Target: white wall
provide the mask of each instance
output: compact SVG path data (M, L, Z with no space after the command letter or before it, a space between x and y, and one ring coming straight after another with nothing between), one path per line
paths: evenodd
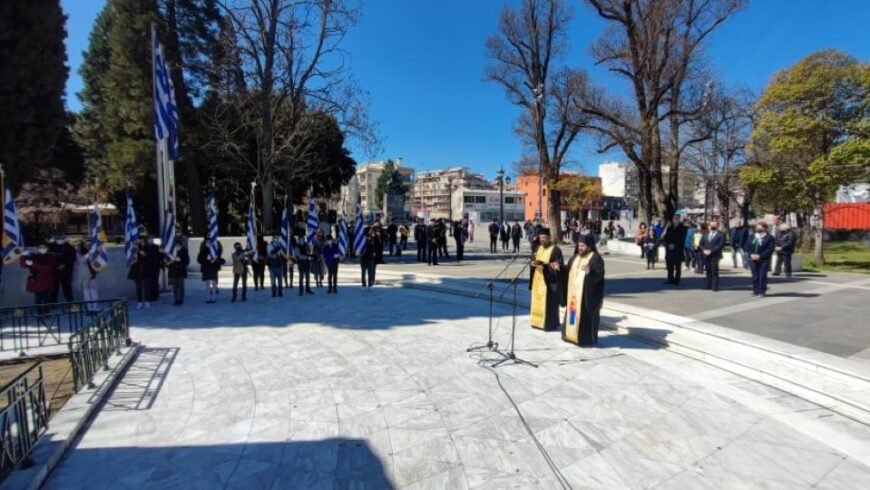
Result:
M626 168L625 164L614 162L603 163L599 167L599 177L601 178L603 195L613 197L625 197L626 172Z

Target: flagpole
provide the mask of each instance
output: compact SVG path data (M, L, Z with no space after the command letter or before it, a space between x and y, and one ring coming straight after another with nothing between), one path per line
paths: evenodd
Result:
M156 157L159 211L159 229L161 233L165 225L165 184L164 167L162 163L162 141L157 139L156 146ZM156 54L155 47L157 43L156 25L152 22L151 27L152 73L152 106L157 93L156 66ZM155 121L159 118L159 114L155 114Z

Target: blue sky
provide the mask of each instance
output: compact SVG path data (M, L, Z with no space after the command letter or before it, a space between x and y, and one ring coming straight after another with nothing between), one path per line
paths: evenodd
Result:
M502 89L481 79L486 63L484 39L495 32L503 0L364 0L362 19L346 39L345 47L351 55L352 70L360 83L372 95L371 117L380 123L384 151L377 158L404 157L406 164L420 170L465 165L492 177L501 166L508 170L522 151L512 129L518 110L506 101ZM870 0L756 0L713 34L707 55L719 78L731 86L741 86L759 94L775 72L822 48L841 49L864 61L870 60L870 44L866 35L870 9ZM82 86L77 72L93 21L105 2L101 0L61 0L68 18L68 55L71 70L67 103L70 109L77 110L81 105L74 95ZM568 1L575 13L570 36L572 49L564 61L571 66L586 69L595 81L612 84L609 88L620 91L626 87L592 65L587 46L602 33L603 25L581 1ZM596 175L597 165L607 158L620 159L620 154L598 155L593 141L584 138L576 143L572 156L577 169ZM354 152L356 160L366 160L369 156Z

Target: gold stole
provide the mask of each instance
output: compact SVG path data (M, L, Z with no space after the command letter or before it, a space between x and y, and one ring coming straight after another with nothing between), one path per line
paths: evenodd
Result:
M546 312L547 287L544 276L543 271L536 268L533 277L531 296L530 321L532 327L541 329L545 328ZM539 247L535 256L535 260L545 264L549 264L554 245L547 247Z
M581 256L576 259L569 272L567 302L564 322L564 339L574 343L579 343L579 335L582 312L582 300L584 292L584 285L586 274L583 270L583 267L587 266L595 252L590 252L585 257Z

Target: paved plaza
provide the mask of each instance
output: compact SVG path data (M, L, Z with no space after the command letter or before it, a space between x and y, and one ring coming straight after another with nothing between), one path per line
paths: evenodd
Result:
M496 353L467 353L465 348L486 340L488 306L483 301L413 289L398 283L367 292L343 283L339 294L271 299L264 293L252 294L247 303L229 304L224 290L217 305L204 305L195 289L182 309L163 305L131 313L132 337L144 347L81 439L52 474L45 489L152 488L669 488L870 489L870 428L781 391L616 333L603 333L600 349L582 349L561 341L558 334L529 329L526 312L520 311L516 342L518 356L540 366L506 365L491 369ZM495 338L504 349L510 337L511 308L495 305ZM438 267L439 273L490 267L494 264ZM704 311L689 296L677 300L696 311ZM621 261L609 260L608 272L619 275Z

